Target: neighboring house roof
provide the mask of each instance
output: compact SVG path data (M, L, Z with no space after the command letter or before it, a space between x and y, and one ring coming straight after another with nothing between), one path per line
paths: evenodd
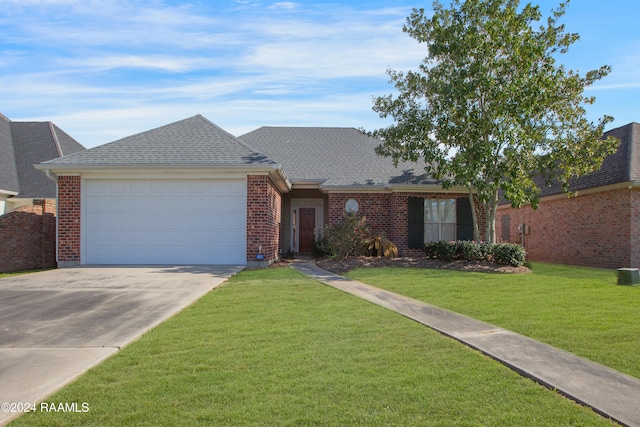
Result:
M618 128L613 129L603 134L603 139L612 136L621 140L618 150L613 154L605 158L600 169L593 173L570 179L570 191L578 191L607 186L617 184L631 182L640 183L640 124L634 122ZM540 181L541 197L559 194L563 192L561 187L557 182L548 187Z
M341 187L387 187L411 184L437 184L437 182L426 174L421 166L415 163L401 163L395 168L391 159L376 155L375 148L382 142L354 128L316 127L262 127L239 137L243 141L282 164L293 184L310 185L314 183L322 188Z
M55 198L56 194L55 183L34 168L34 164L61 156L85 150L83 146L51 122L20 122L12 121L0 114L0 191L21 198Z

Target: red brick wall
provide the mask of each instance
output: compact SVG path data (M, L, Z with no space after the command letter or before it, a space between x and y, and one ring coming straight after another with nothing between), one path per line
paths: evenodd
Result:
M71 265L80 263L80 245L81 189L81 178L78 176L58 176L58 262Z
M367 217L367 222L372 229L383 234L397 246L401 255L409 255L422 251L409 250L408 245L408 197L440 198L447 199L459 197L467 199L468 194L430 193L396 192L398 193L329 193L329 225L340 221L344 212L345 201L350 198L356 199L359 204L359 212ZM483 225L484 217L482 213L479 217L479 223ZM480 229L483 237L484 229Z
M380 193L381 194L369 193L330 193L328 201L329 209L329 225L334 224L341 221L345 212L345 201L352 198L358 201L359 209L358 213L366 216L368 225L374 233L383 235L389 238L391 234L390 219L390 194Z
M507 206L498 210L496 225L497 236L501 238L502 217L509 214L510 220L509 242L523 243L530 260L608 268L637 267L640 260L640 224L640 195L636 190L622 189L569 198L542 201L536 211L527 206L518 210ZM520 222L529 225L530 234L521 236L517 233Z
M279 250L281 223L281 196L268 176L247 176L247 262L249 266L256 264L268 264L279 259ZM256 258L260 251L262 245L262 254L265 260L260 260Z
M32 205L22 206L15 211L5 215L0 216L0 272L5 272L36 269L52 268L56 267L55 258L55 200L35 199Z
M393 232L390 238L398 247L400 254L410 255L423 252L420 250L408 249L408 201L409 197L437 198L443 199L460 198L468 198L468 194L434 193L393 193L391 205L392 212L391 214L393 227L392 228ZM484 213L480 212L478 216L478 221L480 228L480 236L484 237Z

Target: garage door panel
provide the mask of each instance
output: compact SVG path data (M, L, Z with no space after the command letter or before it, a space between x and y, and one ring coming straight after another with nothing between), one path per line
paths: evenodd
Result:
M199 264L203 265L210 264L238 264L237 259L233 256L232 252L222 251L219 249L209 249L203 248L199 254L195 257L189 251L178 248L152 248L145 246L139 246L130 248L137 253L135 264L166 264L170 265ZM131 264L131 260L130 256L117 247L90 248L88 255L95 260L94 264L120 264L122 265Z
M206 231L191 229L180 230L176 229L169 230L163 229L151 229L141 230L131 229L118 231L106 230L95 230L87 239L87 246L91 247L108 246L118 246L116 247L144 245L147 246L155 245L171 247L174 246L216 246L220 248L233 244L233 239L237 236L238 230L228 230Z
M227 215L223 218L219 215L211 215L211 213L198 213L189 215L189 220L169 224L174 215L167 213L157 213L151 218L145 215L132 215L132 211L125 213L93 213L87 216L86 220L87 228L93 231L105 230L109 231L128 230L163 230L169 227L173 229L188 230L194 229L202 231L211 231L222 232L226 230L232 230L240 232L244 231L246 224L246 220L244 215Z
M227 196L190 198L184 197L167 199L165 198L143 197L105 197L93 196L86 198L85 204L87 213L114 213L123 212L140 213L156 212L175 213L185 213L200 212L215 215L219 213L227 213L238 214L237 206L244 202L245 198Z
M246 264L246 180L86 180L84 186L83 209L83 262L91 264Z

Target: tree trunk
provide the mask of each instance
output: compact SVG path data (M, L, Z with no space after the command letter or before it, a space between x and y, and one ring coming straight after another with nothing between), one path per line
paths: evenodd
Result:
M496 221L498 202L498 191L496 188L493 199L485 204L486 226L486 241L489 243L495 243L496 241L495 225Z
M477 242L481 241L480 240L479 227L477 217L477 205L475 200L473 196L473 192L471 188L469 188L469 199L472 213L473 231L474 240Z

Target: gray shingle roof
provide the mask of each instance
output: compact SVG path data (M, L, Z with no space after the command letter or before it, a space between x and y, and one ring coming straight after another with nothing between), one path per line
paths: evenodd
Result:
M605 159L600 169L596 172L579 177L570 180L570 187L571 191L577 191L600 187L615 184L635 181L640 183L640 124L634 122L604 133L603 138L611 136L618 138L621 142L617 151ZM550 186L545 186L541 180L538 184L541 189L541 196L548 196L562 193L561 186L557 183Z
M378 156L374 150L381 142L353 128L303 127L262 127L238 138L281 164L292 183L323 181L322 187L337 186L386 186L390 184L433 184L437 182L427 176L419 165L412 163L402 163L395 168L391 159Z
M51 122L13 122L0 114L0 189L16 192L18 198L52 198L56 197L55 183L47 178L42 172L36 170L33 165L40 162L49 160L63 155L85 150L83 146Z
M117 165L121 166L152 165L166 166L197 165L277 165L274 161L249 147L244 143L200 115L192 117L134 135L78 153L45 162L41 165L60 166L106 166Z

